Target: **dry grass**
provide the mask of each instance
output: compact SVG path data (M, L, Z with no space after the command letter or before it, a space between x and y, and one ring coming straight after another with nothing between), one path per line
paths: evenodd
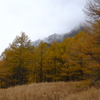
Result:
M56 82L58 83L54 82L56 83L44 83L34 84L19 86L13 87L6 89L0 89L0 100L100 100L100 89L99 89L92 87L88 89L84 88L82 88L84 87L78 84L80 83L74 82Z

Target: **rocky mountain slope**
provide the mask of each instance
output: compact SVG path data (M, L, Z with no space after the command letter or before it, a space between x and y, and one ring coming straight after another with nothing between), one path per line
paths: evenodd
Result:
M47 43L51 44L53 41L60 42L58 43L63 42L61 41L68 37L72 37L78 33L80 31L84 30L85 27L83 26L79 26L79 27L72 30L68 33L58 34L55 33L43 39L44 40L39 39L35 41L32 42L33 47L34 46L38 46L38 44L42 41L46 43Z

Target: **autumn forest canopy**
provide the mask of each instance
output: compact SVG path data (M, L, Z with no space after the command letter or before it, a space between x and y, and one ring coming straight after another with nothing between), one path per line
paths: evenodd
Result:
M77 81L90 80L93 82L100 80L100 1L98 0L94 0L86 4L84 11L87 16L87 20L90 25L89 26L84 28L84 32L83 30L78 32L77 35L65 39L60 43L55 42L55 41L51 44L46 43L42 42L37 46L35 47L31 45L31 41L28 36L24 33L21 33L21 36L16 36L16 37L12 43L4 51L1 55L0 66L0 86L1 88L13 86L18 85L33 83L46 82L65 81Z

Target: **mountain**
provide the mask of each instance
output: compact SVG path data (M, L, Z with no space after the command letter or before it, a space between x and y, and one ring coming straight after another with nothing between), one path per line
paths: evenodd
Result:
M54 41L59 42L57 43L63 42L61 41L68 37L72 37L77 34L78 34L79 31L83 31L85 27L83 26L79 26L79 27L72 30L68 33L60 34L55 33L47 37L42 40L40 39L37 40L32 42L31 45L35 46L39 46L37 45L42 41L46 43L49 43L50 44Z

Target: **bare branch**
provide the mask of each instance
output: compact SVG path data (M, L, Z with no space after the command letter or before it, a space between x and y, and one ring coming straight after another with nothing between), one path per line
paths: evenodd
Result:
M99 20L100 20L100 0L91 0L89 3L88 1L86 7L85 5L85 10L84 11L88 17L88 21L94 21L92 22Z

